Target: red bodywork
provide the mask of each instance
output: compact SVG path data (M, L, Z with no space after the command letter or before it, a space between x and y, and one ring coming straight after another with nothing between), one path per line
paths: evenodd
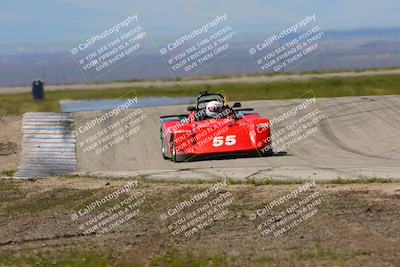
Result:
M252 109L241 109L235 110L231 109L237 116L230 116L227 118L196 120L194 110L188 115L182 115L161 117L161 129L162 151L164 158L171 158L175 161L182 161L189 160L196 156L212 155L219 154L229 154L247 152L258 152L261 156L271 152L271 139L269 123L269 119L263 118Z

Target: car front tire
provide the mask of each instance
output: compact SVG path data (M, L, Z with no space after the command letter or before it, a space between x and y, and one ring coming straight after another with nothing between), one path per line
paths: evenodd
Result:
M185 155L178 155L177 152L176 145L173 137L172 135L170 143L171 151L171 158L173 162L182 162L187 160L189 158Z

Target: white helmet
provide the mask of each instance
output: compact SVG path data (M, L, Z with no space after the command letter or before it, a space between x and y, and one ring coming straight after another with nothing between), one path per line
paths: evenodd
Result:
M210 101L206 106L206 113L208 117L214 118L218 116L224 109L223 108L224 104L222 102L218 101Z

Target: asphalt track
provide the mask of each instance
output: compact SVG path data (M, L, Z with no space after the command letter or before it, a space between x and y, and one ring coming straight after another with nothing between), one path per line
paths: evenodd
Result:
M348 179L359 178L400 178L400 96L381 96L326 98L316 99L316 104L311 105L294 116L273 125L272 130L277 133L308 112L317 108L324 117L317 125L317 131L274 156L266 157L249 157L202 160L190 162L176 163L162 159L160 152L159 123L158 119L160 115L184 114L186 106L172 106L152 108L142 108L146 118L141 122L139 131L98 155L94 150L86 152L77 144L78 170L80 175L91 175L101 177L130 177L139 175L147 179L196 180L217 179L227 177L234 180L283 179L329 179L344 178ZM305 101L303 100L269 100L241 102L243 107L253 107L262 115L268 117L278 117ZM122 113L92 128L84 134L77 135L78 144L94 133L99 132L122 118ZM102 114L99 112L82 112L74 114L76 127L83 125L89 120ZM126 114L132 112L124 110Z

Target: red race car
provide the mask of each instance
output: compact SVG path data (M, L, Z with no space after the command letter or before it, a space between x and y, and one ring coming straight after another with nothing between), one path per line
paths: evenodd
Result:
M261 118L259 114L252 109L241 109L241 103L235 103L231 106L228 105L225 98L220 94L210 94L206 92L201 92L196 101L196 106L188 106L189 115L173 115L160 117L161 125L160 133L161 135L161 152L164 159L171 159L175 162L186 161L198 156L234 155L251 153L263 156L272 154L271 139L269 119L265 118Z

